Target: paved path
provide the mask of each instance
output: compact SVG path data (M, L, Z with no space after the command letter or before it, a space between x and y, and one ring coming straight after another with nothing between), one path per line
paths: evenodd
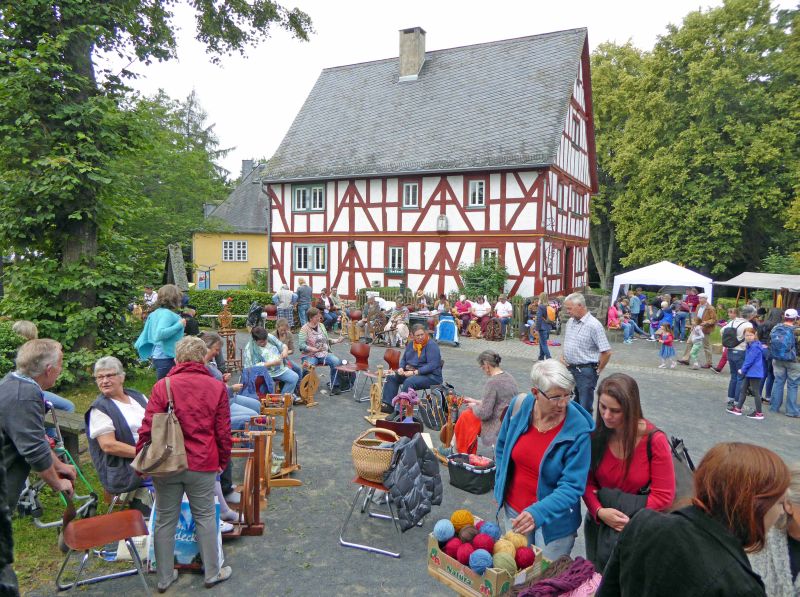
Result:
M317 409L296 409L302 488L275 489L263 514L268 529L263 537L244 538L224 545L227 562L234 568L234 577L215 591L222 595L296 595L309 596L354 595L453 595L426 574L426 540L436 520L464 507L485 518L492 517L496 508L490 495L475 496L450 487L446 470L442 470L445 491L443 505L435 509L422 526L404 534L404 555L398 560L338 546L338 531L354 494L350 449L353 439L368 426L363 418L367 407L345 396L323 396ZM800 461L800 421L769 414L763 422L729 415L724 411L728 376L705 370L659 370L656 344L637 340L633 345L612 344L614 353L607 371L626 371L639 381L645 416L669 434L683 437L696 463L713 444L722 441L747 441L772 448L787 460ZM466 339L459 348L443 348L445 378L467 395L478 396L485 378L476 366L476 355L488 347L503 355L502 367L514 375L522 389L529 385L529 370L539 350L515 340L498 343ZM126 579L89 588L84 595L106 595L112 590L129 595L138 594L134 579ZM190 595L203 590L201 576L184 575L170 592L175 595ZM370 521L364 538L387 536L384 522ZM374 367L382 360L383 348L373 348L370 361ZM346 342L335 349L343 357L350 349ZM584 554L581 535L573 555ZM559 347L550 347L554 356L560 356ZM328 371L321 369L324 381Z

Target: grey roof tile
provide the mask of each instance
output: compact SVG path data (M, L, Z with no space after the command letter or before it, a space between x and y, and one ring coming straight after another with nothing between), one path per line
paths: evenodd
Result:
M268 199L262 191L261 181L264 174L265 168L263 164L256 167L248 174L242 180L226 199L209 214L208 218L218 218L224 221L238 233L265 233L267 225L267 217Z

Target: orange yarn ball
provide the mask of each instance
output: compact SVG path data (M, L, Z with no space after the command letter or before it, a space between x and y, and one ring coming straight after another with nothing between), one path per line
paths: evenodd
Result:
M493 554L496 555L500 553L507 553L514 557L516 552L516 549L513 543L507 539L503 538L494 543Z
M461 509L456 511L452 514L450 519L457 533L463 528L467 526L474 525L474 517L470 511Z

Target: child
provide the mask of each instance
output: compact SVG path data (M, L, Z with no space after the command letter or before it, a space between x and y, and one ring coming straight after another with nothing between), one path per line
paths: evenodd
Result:
M698 356L702 347L704 336L702 325L702 321L700 319L695 317L692 321L692 327L690 335L690 340L692 343L692 348L690 354L691 369L699 369Z
M747 345L744 363L737 373L744 378L737 404L728 406L727 411L734 415L741 416L742 408L749 388L754 397L755 403L755 411L746 416L755 420L763 420L762 403L760 392L761 383L764 376L763 348L761 342L757 340L757 331L753 328L747 328L744 333L744 339Z
M661 365L660 363L659 368L666 368L669 363L669 368L673 369L676 367L675 352L673 345L673 341L674 337L672 331L671 325L668 323L662 323L658 333L659 337L659 341L662 345L660 351Z

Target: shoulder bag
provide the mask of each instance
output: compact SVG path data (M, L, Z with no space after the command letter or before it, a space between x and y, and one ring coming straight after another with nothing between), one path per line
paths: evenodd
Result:
M188 467L182 430L177 417L174 412L174 406L170 384L170 377L165 378L168 401L167 412L154 414L152 419L151 438L133 460L131 465L139 474L155 477L164 477L185 471Z

